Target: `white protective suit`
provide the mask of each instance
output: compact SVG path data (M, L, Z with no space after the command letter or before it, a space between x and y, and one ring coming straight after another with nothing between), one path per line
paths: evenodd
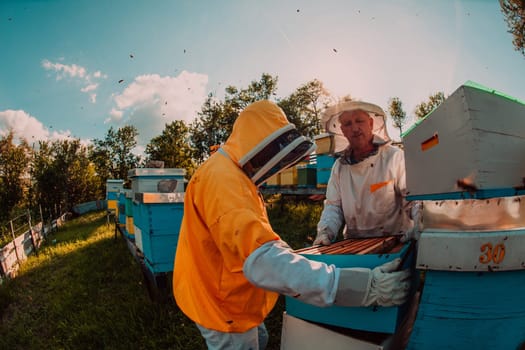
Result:
M413 229L413 224L410 218L410 205L405 201L406 189L404 158L403 150L389 144L378 145L377 153L356 164L352 164L343 156L337 159L334 164L327 187L325 205L318 226L318 232L328 233L331 240L335 239L343 224L346 224L343 237L366 237L388 235L401 235Z
M370 103L359 101L347 101L328 108L324 113L322 121L327 131L335 135L336 144L335 151L342 155L334 162L327 186L324 208L317 229L318 233L316 243L323 241L327 238L333 242L343 227L344 238L355 237L370 237L396 235L404 235L413 230L413 223L411 219L411 204L404 199L406 194L406 181L404 159L404 152L399 148L390 144L385 124L386 113L378 106ZM354 162L351 158L351 146L341 132L339 118L343 112L357 109L366 111L374 119L373 130L373 142L378 151L360 162Z

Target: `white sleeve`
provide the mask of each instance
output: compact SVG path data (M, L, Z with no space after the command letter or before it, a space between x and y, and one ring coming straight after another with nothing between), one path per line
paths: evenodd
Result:
M407 192L406 179L405 160L404 151L400 150L397 154L397 157L394 158L392 166L396 171L397 185L398 190L402 199L403 210L407 213L408 218L412 220L420 218L419 211L421 207L418 202L408 201L406 200Z
M327 186L326 193L326 197L320 219L317 226L317 232L327 232L332 240L336 238L338 233L344 222L344 214L342 208L340 185L339 183L340 179L339 173L340 169L340 160L337 160L332 169L330 177Z
M243 265L243 271L245 276L250 282L258 287L273 291L284 295L294 297L303 302L318 306L329 306L333 304L336 296L340 270L333 265L328 265L322 262L313 261L293 252L287 243L281 240L267 242L250 254Z

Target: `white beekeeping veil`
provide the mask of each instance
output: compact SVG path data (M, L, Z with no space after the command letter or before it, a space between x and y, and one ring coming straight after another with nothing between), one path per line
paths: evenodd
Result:
M334 152L338 152L342 151L348 147L349 143L342 133L340 126L339 117L343 112L357 110L362 110L368 113L374 120L373 126L374 142L377 143L384 143L391 140L388 134L385 121L386 121L386 114L381 107L371 103L359 101L348 101L346 102L342 102L330 107L325 110L321 119L321 123L327 132L334 135L334 144L335 142Z

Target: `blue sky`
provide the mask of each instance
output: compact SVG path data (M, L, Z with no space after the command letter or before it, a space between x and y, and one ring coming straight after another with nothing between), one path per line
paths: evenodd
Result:
M92 0L0 0L0 136L10 128L29 141L73 137L88 141L94 138L102 139L111 125L116 128L129 124L135 125L139 132L139 143L142 147L162 131L165 124L175 120L192 121L207 95L212 92L221 97L227 84L243 88L266 72L278 77L278 97L285 97L306 82L318 78L335 97L350 95L355 98L375 103L387 109L388 100L395 96L400 98L408 115L412 117L416 105L438 90L449 95L468 79L525 101L525 58L513 48L511 38L497 0L381 0L299 1L265 0L184 1ZM400 137L391 129L393 139Z

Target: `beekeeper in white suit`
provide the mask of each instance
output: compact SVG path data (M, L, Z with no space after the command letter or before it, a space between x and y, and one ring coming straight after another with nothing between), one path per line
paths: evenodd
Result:
M330 245L335 239L342 228L344 238L357 237L370 237L399 235L406 238L412 235L414 228L412 216L413 205L405 200L406 188L404 153L399 147L391 145L385 124L385 113L378 105L359 101L347 101L328 108L325 112L322 119L328 131L335 134L336 143L340 149L340 156L334 163L327 186L324 207L317 228L317 236L313 244Z
M375 268L341 268L310 260L295 253L272 229L258 187L271 176L292 165L314 150L314 144L298 132L275 102L260 101L252 104L240 113L226 142L193 175L187 187L184 203L184 213L175 258L173 278L174 297L179 307L198 327L209 349L264 349L267 343L267 333L263 321L274 306L279 293L319 306L339 305L345 306L383 305L388 306L401 304L406 300L409 287L409 271L394 271L400 262L396 260Z

